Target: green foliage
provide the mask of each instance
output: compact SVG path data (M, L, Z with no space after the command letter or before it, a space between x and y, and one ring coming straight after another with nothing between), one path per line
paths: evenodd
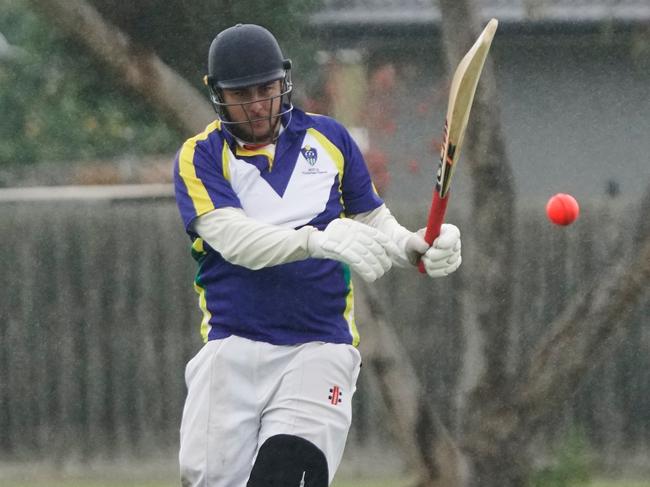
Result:
M167 0L163 2L156 0L140 0L136 2L125 2L118 0L89 0L105 18L125 32L136 42L154 51L166 62L197 87L203 89L202 79L207 70L207 55L210 43L218 32L237 23L254 23L262 25L273 32L282 46L285 55L292 58L297 79L301 79L314 68L313 52L317 42L306 19L308 15L321 5L322 0L242 0L238 1L226 0Z
M151 107L116 83L114 75L95 60L79 42L69 39L30 10L24 0L3 0L0 4L0 31L12 45L21 47L22 55L14 59L0 59L0 165L23 164L46 161L83 160L114 157L125 153L133 154L173 152L183 137L166 124ZM305 16L320 4L320 0L252 0L237 2L226 0L183 0L123 2L114 0L89 0L107 20L129 35L134 42L153 51L201 90L201 78L205 74L208 48L213 37L221 30L238 22L263 24L274 32L283 46L286 55L293 58L298 82L314 69L313 50L316 40L310 35Z
M587 452L587 442L584 433L577 429L570 431L565 439L557 448L553 453L552 464L535 472L530 482L530 487L587 487L590 483L590 475L589 462Z
M29 10L22 0L8 0L0 3L0 30L11 44L20 48L21 54L14 59L0 60L0 105L2 109L0 120L0 165L112 157L122 154L156 153L173 151L181 138L140 101L116 87L112 75L96 63L83 47L66 38Z

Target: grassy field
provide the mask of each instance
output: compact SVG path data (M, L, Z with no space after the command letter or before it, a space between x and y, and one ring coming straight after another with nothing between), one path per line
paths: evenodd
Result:
M166 480L146 482L138 482L134 485L133 481L123 480L98 480L74 478L68 479L41 479L19 480L3 480L1 483L2 487L179 487L179 482ZM401 483L399 481L390 479L381 481L373 480L352 480L335 482L332 487L406 487L407 484ZM641 487L639 486L624 486L627 487Z
M43 480L36 482L31 481L26 483L21 481L17 482L2 483L3 487L179 487L179 483L160 482L142 483L134 484L130 482L123 483L119 482L118 483L106 481L100 482L78 480L45 481ZM335 482L331 487L407 487L407 485L394 480L386 480L384 481L347 481ZM577 486L575 487L650 487L650 481L597 481L589 484Z
M75 476L54 478L46 478L27 474L21 479L17 478L12 480L0 477L0 484L4 487L179 487L179 483L174 479L169 479L154 481L135 481L124 478L104 479L100 480ZM406 487L413 484L407 479L362 480L358 479L342 479L335 482L331 487ZM598 480L586 485L582 484L575 487L650 487L650 481Z
M179 487L180 483L175 469L167 462L143 465L138 469L131 464L120 467L95 466L90 469L86 467L65 467L56 469L49 465L28 465L4 464L0 462L0 487ZM376 471L375 478L359 478L360 472L340 472L332 487L407 487L414 484L414 478L404 477L400 478L378 477L382 474ZM650 487L650 479L644 480L599 479L587 484L582 484L568 487Z
M15 469L11 471L4 471L0 466L0 487L7 487L179 487L180 483L175 473L162 474L153 472L148 476L142 473L128 473L121 471L110 474L103 472L87 474L63 474L55 472L38 470L22 472ZM413 484L407 478L397 479L393 478L377 479L342 478L335 481L331 487L406 487Z

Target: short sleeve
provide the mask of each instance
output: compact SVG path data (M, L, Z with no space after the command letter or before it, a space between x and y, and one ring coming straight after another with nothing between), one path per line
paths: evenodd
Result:
M186 231L195 218L217 208L230 207L241 208L241 204L235 192L224 174L222 156L221 157L223 143L216 143L208 138L197 140L198 136L187 141L179 151L176 156L174 164L174 183L176 200Z

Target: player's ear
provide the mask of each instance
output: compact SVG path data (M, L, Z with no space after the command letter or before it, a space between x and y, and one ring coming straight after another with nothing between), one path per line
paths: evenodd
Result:
M327 487L329 481L328 467L325 455L317 446L305 439L296 436L283 434L270 437L260 448L246 487L285 487L289 486L320 487Z

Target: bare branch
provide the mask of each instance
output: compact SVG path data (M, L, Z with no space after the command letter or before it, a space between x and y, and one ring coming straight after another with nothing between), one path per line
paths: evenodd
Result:
M381 395L390 413L390 426L402 449L403 454L420 477L418 487L461 487L464 483L465 470L463 458L454 441L425 394L407 353L402 347L396 332L386 320L381 300L376 294L376 289L357 281L355 285L355 309L360 319L372 324L373 330L363 342L364 363L377 378Z
M214 118L214 114L205 98L185 80L153 53L142 49L131 42L127 36L116 27L105 21L99 13L85 0L29 0L32 8L57 25L61 30L82 42L102 62L111 68L121 77L121 81L132 89L163 115L172 124L188 134L199 132Z
M641 241L635 259L618 265L600 279L595 285L576 300L550 325L551 331L536 348L528 373L517 394L517 406L530 434L564 401L571 397L576 387L588 371L602 362L625 335L633 321L632 317L639 299L647 293L650 280L650 236L645 235L645 240ZM642 210L641 215L648 214Z

